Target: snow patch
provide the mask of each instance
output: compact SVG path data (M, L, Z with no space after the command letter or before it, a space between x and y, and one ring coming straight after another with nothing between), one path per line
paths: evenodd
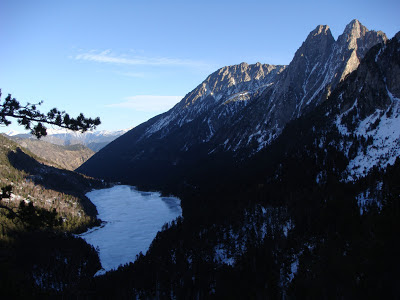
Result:
M379 200L377 195L372 193L371 189L367 189L367 190L359 194L356 198L360 211L360 215L362 215L367 208L373 204L374 204L379 208L377 209L382 209L382 204ZM374 191L378 192L378 193L382 191L383 182L378 182L377 186L374 189Z
M382 168L386 168L388 164L393 165L397 157L400 157L400 99L396 98L387 88L387 93L392 103L386 111L378 109L373 113L360 122L354 131L349 131L347 127L342 124L342 118L355 108L357 107L358 101L356 99L351 107L337 117L334 123L341 134L347 136L351 135L362 136L367 139L369 138L373 140L372 144L367 146L365 150L359 150L356 156L348 164L345 177L345 181L352 181L363 176L367 175L370 170L375 166ZM342 142L342 151L347 152Z
M354 159L350 161L347 169L348 173L348 177L347 180L353 180L365 175L375 166L386 168L388 164L393 165L397 157L400 157L400 102L395 102L386 112L378 111L368 117L360 123L355 133L358 135L362 135L366 138L373 137L373 143L367 147L365 152L360 151ZM371 130L371 126L377 122L378 120L379 122L375 129ZM389 112L392 108L392 115L388 116ZM383 113L382 117L379 116Z

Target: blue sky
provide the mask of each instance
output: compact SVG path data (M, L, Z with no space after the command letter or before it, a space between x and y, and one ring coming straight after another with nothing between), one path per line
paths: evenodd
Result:
M0 5L0 87L4 97L10 93L22 103L44 101L43 111L56 107L73 115L83 112L88 117L99 117L103 120L98 130L117 130L135 126L158 114L167 110L198 85L211 73L221 67L246 62L251 63L288 64L309 33L318 25L329 25L335 38L342 33L346 25L353 19L357 19L370 30L382 30L391 38L400 28L400 1L279 1L152 1L107 1L97 0L43 1L1 0ZM0 131L21 130L17 125L6 128L0 126Z

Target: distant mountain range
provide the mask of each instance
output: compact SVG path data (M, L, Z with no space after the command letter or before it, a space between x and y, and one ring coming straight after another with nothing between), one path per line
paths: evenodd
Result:
M374 166L392 162L398 155L399 136L389 134L397 131L398 117L397 101L399 96L399 75L388 72L398 72L397 48L398 34L390 42L382 31L370 31L357 20L353 20L335 41L328 26L318 26L307 37L288 66L256 65L241 64L222 68L212 74L168 112L155 117L131 130L100 151L77 170L92 176L136 184L177 185L185 181L188 175L208 166L215 166L222 161L230 160L234 164L247 160L273 143L281 134L287 124L306 114L316 113L318 107L330 107L326 113L344 136L362 135L371 143L363 153L352 153L347 175L349 179L364 174ZM348 148L342 147L341 151L348 157ZM346 93L338 94L338 90L349 89ZM365 103L361 105L361 98L365 98Z
M71 131L66 129L47 129L47 136L43 137L41 140L57 145L67 146L80 144L85 146L96 152L115 139L120 136L129 131L129 129L116 131L89 131L84 133ZM9 136L23 138L36 139L35 137L29 134L22 134L18 132L11 131L6 134Z

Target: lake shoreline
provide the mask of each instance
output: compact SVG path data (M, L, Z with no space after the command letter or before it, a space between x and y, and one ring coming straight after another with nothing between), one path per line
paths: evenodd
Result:
M103 268L96 275L104 274L105 272L117 269L120 266L135 261L137 255L141 253L145 253L158 232L162 230L163 225L172 221L178 217L182 216L182 210L180 204L180 199L176 197L163 197L160 192L144 191L140 191L134 186L116 184L111 187L92 191L85 194L96 207L98 211L97 218L102 221L100 226L93 227L78 236L82 238L89 244L96 248Z

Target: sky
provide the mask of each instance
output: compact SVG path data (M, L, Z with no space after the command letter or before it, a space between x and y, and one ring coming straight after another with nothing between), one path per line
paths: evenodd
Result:
M252 1L194 1L78 0L60 1L0 0L0 77L1 101L10 93L23 104L44 101L41 110L45 112L54 107L76 116L81 112L87 117L100 117L102 123L96 130L117 130L131 128L169 109L204 80L211 73L224 66L245 63L289 64L295 53L310 32L318 25L329 25L335 40L351 20L357 19L370 30L382 30L391 39L400 29L400 0L362 1ZM0 125L0 133L12 130L24 131L14 123L7 127Z

